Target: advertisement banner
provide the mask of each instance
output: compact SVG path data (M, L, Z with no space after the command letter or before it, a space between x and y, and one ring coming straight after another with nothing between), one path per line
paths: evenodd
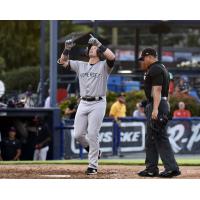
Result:
M103 154L108 156L113 155L113 150L118 149L119 154L124 154L138 152L144 152L145 148L145 142L146 124L145 120L134 120L134 118L126 120L126 118L124 118L119 125L115 123L115 129L113 120L109 121L103 122L99 135L100 147ZM192 118L183 120L183 119L178 120L176 119L169 122L166 128L170 143L175 154L200 154L200 119L193 120ZM72 128L64 130L64 139L65 153L65 157L75 157L79 156L80 152L80 145L75 141L74 136L74 130L75 129ZM87 153L84 149L83 154Z
M175 153L177 153L182 154L180 153L186 154L184 153L191 154L195 154L200 153L200 121L198 120L173 120L169 122L167 127L167 131L172 148L174 152Z

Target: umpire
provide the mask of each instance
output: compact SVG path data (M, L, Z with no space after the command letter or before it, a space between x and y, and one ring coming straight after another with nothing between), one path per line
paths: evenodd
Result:
M145 72L144 79L144 88L146 97L148 102L145 109L145 113L147 118L146 149L146 158L145 162L146 166L146 169L138 173L139 176L146 177L153 177L158 176L167 178L180 175L181 173L174 157L172 149L170 145L168 137L166 131L166 125L168 121L169 115L170 110L168 100L169 78L169 74L167 70L164 65L157 61L157 52L151 48L147 48L142 51L141 57L139 59L142 68ZM159 154L163 163L165 170L159 174L158 164Z

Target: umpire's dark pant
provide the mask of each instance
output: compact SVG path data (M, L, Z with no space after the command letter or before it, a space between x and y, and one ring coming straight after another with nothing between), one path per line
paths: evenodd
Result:
M146 143L145 145L146 149L146 158L145 162L147 170L153 171L158 170L158 166L159 154L166 170L177 170L178 166L174 157L174 155L171 147L169 141L166 131L166 124L162 125L161 127L156 125L158 124L157 123L151 119L151 116L153 108L153 103L149 103L146 107L145 111L147 118L147 122ZM163 114L168 115L169 111L169 105L167 101L165 100L161 100L159 107L159 116L162 116Z

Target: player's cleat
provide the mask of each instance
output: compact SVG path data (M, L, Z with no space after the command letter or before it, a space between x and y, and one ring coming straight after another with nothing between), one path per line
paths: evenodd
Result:
M146 169L144 170L139 172L138 175L142 177L157 177L159 174L158 170L154 171L150 171Z
M96 175L97 173L97 169L91 168L88 167L85 173L88 175Z
M172 178L172 177L181 175L181 171L179 169L177 170L172 170L174 171L170 170L166 170L160 173L159 176L159 177L166 178Z
M102 155L102 151L100 150L99 149L98 159L100 159Z

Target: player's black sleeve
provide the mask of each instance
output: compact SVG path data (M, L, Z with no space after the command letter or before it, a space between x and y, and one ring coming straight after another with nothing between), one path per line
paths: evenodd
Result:
M115 61L116 60L110 60L106 59L106 61L107 65L111 68L113 68Z
M150 71L149 73L150 73L152 84L152 86L159 86L163 85L163 73L161 69L159 69L161 68L157 66L153 66Z

